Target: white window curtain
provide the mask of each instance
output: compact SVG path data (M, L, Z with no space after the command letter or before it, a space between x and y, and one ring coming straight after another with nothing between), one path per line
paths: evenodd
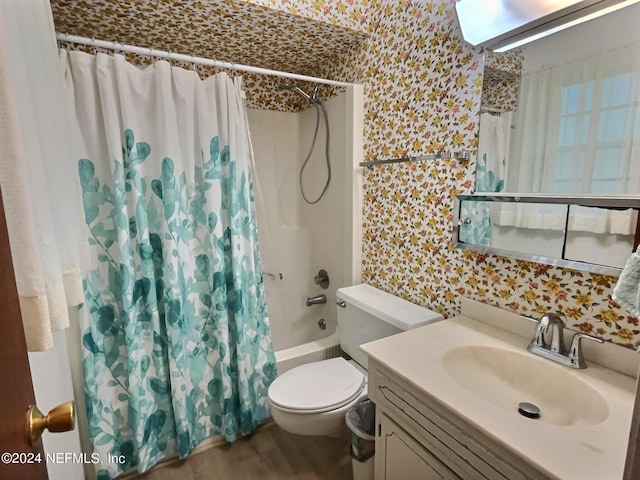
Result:
M512 160L507 167L507 183L510 191L561 194L592 194L615 195L640 192L640 77L640 44L598 54L588 58L523 75L514 137L508 158ZM617 233L616 225L633 223L632 212L616 213L602 211L588 219L592 232ZM572 209L569 228L583 229L585 212L578 209ZM539 218L534 224L544 223L550 219Z
M508 184L511 191L528 192L614 194L640 191L640 160L638 146L640 123L640 44L638 44L523 75L521 84L520 105L515 122L517 126L509 158L516 159L508 165Z
M52 332L63 329L69 325L68 307L81 303L83 297L81 281L79 221L81 217L79 187L74 169L73 143L69 128L72 117L71 103L65 101L61 70L59 63L52 15L48 0L2 0L0 4L0 188L2 192L27 346L30 351L44 351L53 345Z

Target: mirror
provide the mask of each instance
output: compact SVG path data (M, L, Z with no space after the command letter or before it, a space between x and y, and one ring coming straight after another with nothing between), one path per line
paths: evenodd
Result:
M640 241L640 230L638 226L638 211L640 207L640 199L613 197L600 197L515 196L508 194L489 194L485 195L463 195L456 197L453 242L456 247L582 270L618 276L634 248Z
M612 195L640 193L640 52L640 3L639 3L538 40L519 49L501 54L486 52L478 145L476 192L516 192L579 195L583 194Z

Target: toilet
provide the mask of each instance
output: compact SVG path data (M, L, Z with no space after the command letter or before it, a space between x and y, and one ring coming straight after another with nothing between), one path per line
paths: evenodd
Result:
M358 347L365 343L441 320L442 315L365 284L338 289L336 293L338 334L342 350L353 359L348 361L340 357L304 364L287 371L275 379L267 391L273 419L282 429L294 434L320 436L341 436L345 429L344 416L348 410L367 396L367 355Z

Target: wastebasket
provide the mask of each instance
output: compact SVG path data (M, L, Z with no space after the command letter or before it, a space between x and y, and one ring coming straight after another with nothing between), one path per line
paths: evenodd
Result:
M347 411L345 418L346 423L351 432L351 443L350 452L352 460L353 480L372 480L374 476L375 431L375 405L370 399L365 399Z

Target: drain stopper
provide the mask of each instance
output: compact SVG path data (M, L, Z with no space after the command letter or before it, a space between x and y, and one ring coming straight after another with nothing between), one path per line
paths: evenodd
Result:
M531 403L527 402L520 402L518 408L518 412L522 415L526 417L535 419L540 417L540 409L535 405Z

